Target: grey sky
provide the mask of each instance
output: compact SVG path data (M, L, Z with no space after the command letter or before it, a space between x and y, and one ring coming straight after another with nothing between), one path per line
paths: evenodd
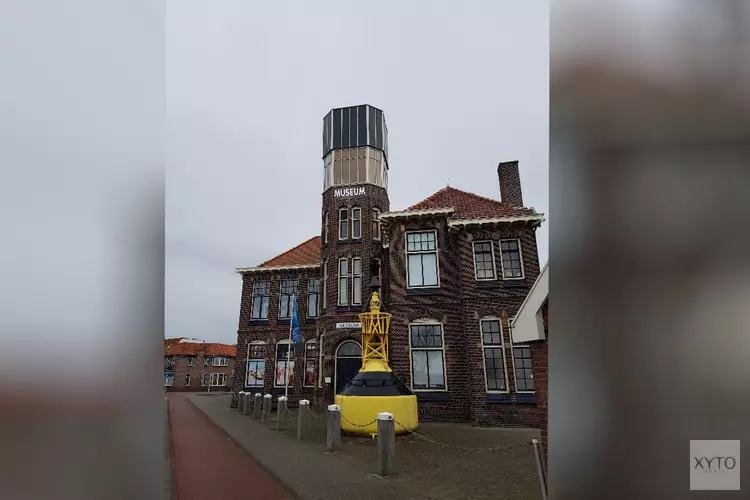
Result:
M167 2L166 247L166 336L195 336L210 341L235 343L241 280L234 268L255 265L319 233L322 182L321 139L322 118L331 108L368 103L385 110L389 133L389 193L392 209L402 209L449 185L498 200L497 162L519 159L525 204L548 214L548 46L549 6L547 1L424 2L398 3L322 2L272 2L173 0ZM537 232L541 264L547 261L548 223Z

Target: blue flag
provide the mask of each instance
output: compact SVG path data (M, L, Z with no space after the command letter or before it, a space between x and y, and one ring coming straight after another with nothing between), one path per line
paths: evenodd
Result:
M296 294L293 298L292 311L291 324L293 341L297 344L301 344L301 331L299 321Z

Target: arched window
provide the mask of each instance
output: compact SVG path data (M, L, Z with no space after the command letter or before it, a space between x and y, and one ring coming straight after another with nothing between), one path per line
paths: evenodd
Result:
M263 341L253 341L248 346L247 366L245 387L262 387L264 379L266 359L266 343Z
M441 391L446 390L443 324L434 320L420 320L409 325L411 359L412 375L412 389L417 390Z
M316 366L316 361L317 347L316 340L310 340L305 343L305 370L303 386L308 387L314 387Z
M294 344L290 343L288 339L277 342L276 347L275 386L278 387L291 386L293 385L294 359L295 355L294 350Z
M503 335L500 319L495 317L485 317L480 320L480 333L482 338L486 388L487 392L500 393L508 393L508 386Z
M355 341L352 340L348 340L341 343L338 347L336 353L336 357L362 357L362 350L359 344Z

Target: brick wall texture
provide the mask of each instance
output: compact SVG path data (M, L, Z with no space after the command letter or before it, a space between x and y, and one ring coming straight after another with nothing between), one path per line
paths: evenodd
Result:
M201 386L201 379L203 374L218 373L222 373L226 374L226 386L214 386L210 387L210 392L219 391L227 391L231 390L233 384L232 377L233 370L235 369L235 359L232 357L228 357L228 366L212 366L213 362L209 357L210 366L204 366L204 356L200 355L174 355L174 370L173 386L166 388L167 392L209 392L210 374L206 386ZM186 382L188 373L190 375L189 386Z

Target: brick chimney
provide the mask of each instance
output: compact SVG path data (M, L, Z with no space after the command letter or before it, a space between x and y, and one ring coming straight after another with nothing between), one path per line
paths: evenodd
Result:
M500 162L498 168L498 175L500 187L501 201L515 207L523 207L523 202L518 163L518 161Z

